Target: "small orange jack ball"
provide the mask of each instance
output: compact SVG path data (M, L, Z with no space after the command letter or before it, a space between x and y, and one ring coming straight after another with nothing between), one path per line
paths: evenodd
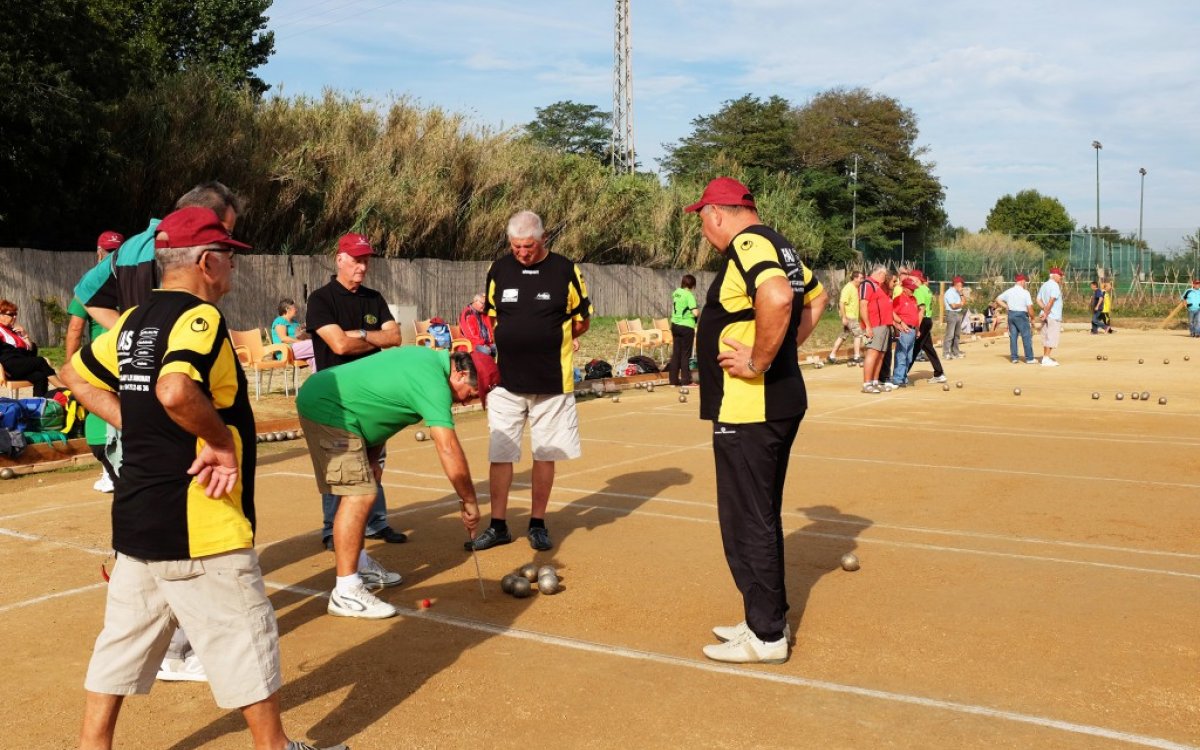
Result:
M430 599L427 598L420 601L420 609L427 609L431 607L432 603Z

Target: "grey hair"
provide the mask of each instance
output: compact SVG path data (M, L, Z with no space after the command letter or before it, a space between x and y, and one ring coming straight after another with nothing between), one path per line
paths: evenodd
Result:
M873 276L880 272L888 272L888 269L886 265L879 263L875 263L871 268L871 272L867 275Z
M478 374L474 362L469 353L459 351L455 351L450 354L452 368L452 372L467 372L469 377L468 381L471 388L478 388Z
M226 208L232 208L236 214L241 215L244 211L244 200L220 182L215 180L198 184L178 199L175 205L176 210L187 207L204 207L212 210L222 219Z
M542 240L545 234L542 220L534 211L522 210L511 217L507 225L506 234L509 239L529 239Z
M224 246L211 244L207 245L179 248L155 248L155 258L159 265L161 274L165 276L170 273L181 269L196 265L202 253L207 250L228 250Z

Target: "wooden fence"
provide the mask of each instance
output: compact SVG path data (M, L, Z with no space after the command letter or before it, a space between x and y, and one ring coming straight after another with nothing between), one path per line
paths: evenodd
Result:
M277 302L286 296L298 301L302 311L308 294L328 282L335 272L333 256L237 255L233 289L220 306L234 329L265 327L275 318ZM475 293L482 290L489 262L374 258L364 283L380 291L390 304L414 306L420 318L439 315L449 320L456 318ZM20 320L36 341L50 345L60 344L65 330L52 327L36 298L55 299L64 310L80 277L95 263L93 252L51 252L32 249L0 248L0 296L15 302L20 311ZM611 265L580 264L597 316L661 317L669 314L671 294L686 271ZM835 302L842 275L841 271L817 272ZM714 272L692 271L697 280L697 298L703 304L703 294L715 276ZM406 330L406 340L411 340L411 332Z

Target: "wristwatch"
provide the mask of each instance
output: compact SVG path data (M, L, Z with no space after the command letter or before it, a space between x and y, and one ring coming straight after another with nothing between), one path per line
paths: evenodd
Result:
M367 333L365 329L360 329L359 334L360 332L360 338L365 341L367 337Z
M752 374L756 375L765 374L769 370L771 365L769 364L764 368L760 370L755 365L752 357L747 359L747 368Z

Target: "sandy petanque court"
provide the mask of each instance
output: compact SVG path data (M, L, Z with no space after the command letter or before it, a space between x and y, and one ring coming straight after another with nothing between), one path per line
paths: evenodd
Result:
M1186 748L1200 746L1200 346L1181 331L1124 331L1112 336L1064 333L1058 368L1009 364L1007 340L968 342L966 358L945 363L951 390L925 382L931 368L918 362L915 387L880 396L859 393L860 369L805 367L812 405L796 444L784 507L794 650L782 667L736 667L703 659L712 626L740 621L740 604L721 555L708 424L697 420L698 392L681 404L674 389L623 390L621 400L580 399L585 457L560 465L549 523L556 548L535 554L523 538L528 510L528 454L519 466L510 520L517 542L478 554L488 598L482 599L454 500L430 444L403 432L390 443L386 480L393 527L410 532L408 545L370 543L369 551L406 581L380 595L403 613L385 621L346 620L325 615L333 562L319 541L320 505L303 441L262 444L258 477L259 549L282 635L285 725L293 736L363 748L553 747L736 748ZM92 491L92 470L23 477L0 484L0 624L6 634L10 745L33 748L73 748L82 710L84 670L103 617L109 498ZM116 737L123 748L246 748L250 740L240 716L217 710L205 684L158 683L150 696L128 699ZM529 561L558 565L565 591L518 600L500 592L500 577ZM458 423L475 476L486 501L486 422L473 413ZM845 573L837 561L848 550L860 557L862 570Z

